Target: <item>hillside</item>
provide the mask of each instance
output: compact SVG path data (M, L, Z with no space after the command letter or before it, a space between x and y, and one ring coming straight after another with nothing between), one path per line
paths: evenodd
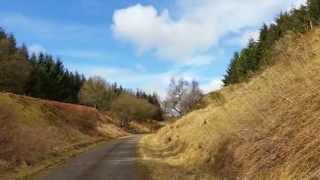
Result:
M117 126L109 117L98 112L96 109L84 106L63 103L52 101L48 101L6 93L0 93L0 174L23 176L31 174L71 156L94 144L115 138L128 135L128 133Z
M320 128L320 98L319 94L320 82L320 28L302 35L289 33L275 44L272 50L270 66L249 81L227 87L218 92L211 93L206 97L207 107L193 112L163 128L156 134L147 136L140 142L140 152L144 160L143 164L152 172L154 179L173 179L211 179L219 177L230 179L242 178L255 179L296 179L320 177L320 161L319 157L320 147L320 139L318 135Z

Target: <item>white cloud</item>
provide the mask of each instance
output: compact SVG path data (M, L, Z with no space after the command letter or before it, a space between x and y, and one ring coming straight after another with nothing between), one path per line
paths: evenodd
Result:
M157 55L164 58L171 58L179 61L188 59L188 62L193 62L193 54L204 52L209 48L212 42L216 41L215 30L213 29L209 31L200 24L202 22L192 22L187 20L183 20L176 22L171 19L168 11L159 12L152 6L143 6L139 4L129 8L115 11L113 19L114 23L112 29L116 37L125 40L127 40L135 44L138 48L139 53L149 50L154 50ZM201 60L198 57L196 59Z
M244 47L248 45L250 39L258 40L259 38L259 32L258 30L254 30L250 29L252 30L245 30L241 32L231 36L225 40L224 40L223 44L229 46L237 46Z
M33 54L38 54L42 52L42 53L46 53L47 50L42 46L37 44L32 44L34 45L30 45L28 48L28 49L31 55L32 54L35 53Z
M259 39L260 32L258 31L247 31L249 32L245 32L242 36L241 35L239 41L241 46L246 46L249 42L250 39L257 40Z
M193 60L195 56L206 56L209 49L216 46L221 37L231 32L239 32L242 28L255 27L270 19L282 10L286 10L304 2L300 0L288 0L286 1L272 0L259 1L255 0L197 0L176 0L178 5L175 14L181 15L176 19L172 18L171 12L166 9L160 12L153 6L144 6L139 4L123 9L119 9L114 12L112 29L115 37L129 42L135 45L139 52L151 51L163 58L167 58L175 61L179 63L194 64Z
M300 5L303 5L307 3L307 0L297 0L294 2L293 3L291 7L292 8L298 8L302 6Z
M222 78L220 76L219 78L215 78L207 83L202 85L201 87L205 93L207 93L221 89L223 86Z

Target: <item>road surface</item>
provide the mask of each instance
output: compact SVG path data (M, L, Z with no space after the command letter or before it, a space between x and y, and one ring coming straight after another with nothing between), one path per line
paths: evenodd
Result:
M72 159L64 165L60 167L51 170L43 174L35 179L42 180L142 180L146 179L142 174L137 166L136 159L136 146L141 136L132 136L132 137L116 140L110 143L98 146L95 149L80 155Z

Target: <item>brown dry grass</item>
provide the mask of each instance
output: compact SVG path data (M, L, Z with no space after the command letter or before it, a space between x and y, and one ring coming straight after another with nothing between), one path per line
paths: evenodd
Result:
M96 109L83 106L62 103L50 101L46 101L32 98L10 94L0 94L0 174L15 175L19 176L27 174L32 171L32 168L36 167L43 162L48 165L48 160L67 154L71 151L77 150L100 141L123 136L128 135L125 131L121 129L111 122L109 117L98 112Z
M320 178L320 139L318 134L320 127L320 30L318 29L305 35L294 35L290 34L277 43L274 49L272 59L273 65L248 82L225 88L219 92L214 94L212 99L206 100L211 105L191 113L176 122L162 129L156 134L145 137L140 144L140 152L145 161L143 163L150 166L155 179L167 179L173 176L172 172L163 167L175 167L191 173L191 175L181 175L180 179L189 178L193 175L204 172L211 175L208 179L219 177L230 179L258 179L287 179ZM162 164L157 166L153 164Z

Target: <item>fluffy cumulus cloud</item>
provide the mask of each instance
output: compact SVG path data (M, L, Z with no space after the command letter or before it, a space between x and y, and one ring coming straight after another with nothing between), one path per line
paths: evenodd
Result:
M131 43L135 45L140 53L148 51L154 52L157 56L182 63L203 65L212 62L206 57L209 50L217 46L221 38L229 33L238 33L245 28L256 27L265 21L271 21L270 18L282 10L286 10L302 4L306 0L288 0L286 1L272 0L259 1L255 0L177 0L177 5L175 14L178 14L178 18L173 18L171 12L167 9L160 11L151 5L143 5L139 4L122 9L117 10L114 12L112 29L114 33L115 37ZM240 39L241 44L246 40Z
M155 50L156 54L162 57L167 58L182 59L189 58L195 53L207 50L210 46L212 42L216 41L215 31L214 29L206 30L210 27L205 28L200 24L201 22L190 21L186 19L183 19L179 21L174 21L171 19L168 11L159 12L152 6L143 6L139 4L129 8L116 11L114 15L114 21L113 30L116 36L123 39L128 40L136 45L141 52L148 50Z
M187 63L206 64L211 60L201 55L202 56L193 57L194 54L205 51L209 47L211 41L215 41L215 37L213 31L208 31L200 26L196 26L191 22L183 20L176 22L171 19L168 11L158 12L153 6L147 6L137 5L126 9L120 10L115 12L113 30L116 36L122 39L127 40L135 44L138 48L139 52L144 52L148 50L153 50L159 57L172 59L180 61L187 59ZM201 37L197 35L201 33ZM193 34L192 37L189 33Z

